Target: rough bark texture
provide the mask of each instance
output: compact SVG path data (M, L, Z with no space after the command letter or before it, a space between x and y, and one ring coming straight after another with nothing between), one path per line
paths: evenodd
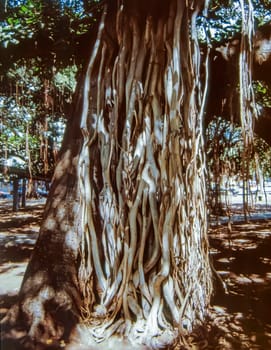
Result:
M26 271L21 288L18 302L10 311L2 323L6 338L3 344L9 349L41 349L55 343L64 342L69 339L70 333L80 318L82 302L82 295L79 288L78 275L78 269L79 247L81 239L80 221L81 219L79 201L77 171L78 156L82 143L80 131L76 126L76 120L68 126L66 136L65 147L56 168L38 239L29 264Z
M200 82L199 75L201 60L196 34L196 19L199 7L186 6L185 2L173 1L169 3L157 2L155 6L142 6L141 2L129 2L116 9L116 15L112 15L112 9L104 12L97 39L90 59L84 84L84 106L81 122L84 140L79 162L80 193L81 197L84 238L81 243L82 258L79 273L81 289L84 295L84 317L91 338L100 343L114 333L126 336L132 341L149 345L156 348L172 343L178 334L188 331L199 321L203 320L209 302L211 290L211 276L208 255L205 196L205 160L203 150L202 121L206 92Z
M9 314L10 323L21 315L31 337L45 342L49 339L65 339L68 335L62 321L70 314L75 323L81 310L81 320L89 333L89 342L101 342L115 334L119 337L127 337L131 343L145 344L154 348L163 347L173 343L178 336L191 331L194 326L203 320L208 307L212 288L208 251L206 207L205 164L202 123L207 87L208 53L205 58L200 55L196 32L196 18L200 10L196 1L153 1L147 4L142 1L126 1L120 6L105 8L78 99L83 111L74 114L74 121L66 138L64 150L54 176L53 186L46 206L45 217L34 253L26 273L20 294L20 302ZM204 85L199 78L201 65L206 68ZM83 144L76 128L79 114L83 139Z

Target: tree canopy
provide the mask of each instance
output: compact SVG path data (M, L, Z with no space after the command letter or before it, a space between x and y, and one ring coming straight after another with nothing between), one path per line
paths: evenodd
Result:
M97 32L103 1L55 1L29 0L7 1L1 4L0 15L1 26L0 26L1 124L1 163L5 164L6 158L16 155L27 160L26 166L33 174L51 177L67 119L71 111L71 103L76 84L79 80ZM238 89L238 67L236 59L238 52L237 48L241 29L242 15L239 1L228 0L222 2L210 1L208 15L198 16L197 34L203 51L207 45L212 48L211 53L209 93L206 120L206 127L215 115L230 120L235 113L234 121L238 124L238 98L235 93ZM263 0L251 1L254 8L254 30L258 39L265 42L259 54L260 63L254 64L254 80L253 84L260 118L256 122L255 131L269 143L271 142L268 128L271 111L270 94L270 78L266 73L270 67L270 60L265 61L260 57L265 57L270 51L270 2ZM255 41L255 53L260 45ZM227 101L221 109L221 101ZM226 64L226 69L222 68Z

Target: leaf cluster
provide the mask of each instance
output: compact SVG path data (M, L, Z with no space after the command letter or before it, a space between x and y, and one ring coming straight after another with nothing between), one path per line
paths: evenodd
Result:
M225 0L221 1L215 0L211 0L210 2L208 22L209 31L211 39L214 43L223 41L228 40L233 37L240 33L241 27L241 8L239 0ZM254 10L254 19L256 27L259 27L271 21L271 2L268 0L253 0L252 2Z
M253 84L254 91L257 103L260 107L260 109L265 108L271 108L271 88L266 82L262 81L254 81Z
M98 8L95 13L85 12L82 1L54 0L47 1L41 0L10 1L6 9L1 11L0 22L0 55L2 59L0 62L0 70L5 71L8 67L10 62L13 62L22 58L33 58L40 57L47 65L58 64L63 66L68 65L76 59L79 65L88 53L84 52L87 49L85 43L91 35L92 28L96 26L96 18L98 15Z
M4 92L0 98L0 158L2 163L14 156L27 160L28 156L26 144L26 138L28 138L28 146L30 151L31 161L33 166L32 173L44 176L44 159L42 153L43 147L48 147L47 152L48 156L46 160L49 164L49 173L52 173L55 162L53 152L60 147L65 127L65 123L64 104L71 104L71 96L75 89L76 82L75 77L77 70L76 66L67 67L64 69L58 69L54 75L54 79L48 83L48 87L44 85L46 81L41 73L39 63L33 59L28 62L23 61L15 63L7 72L5 78L6 86L9 86L8 94ZM45 106L45 89L48 98L55 102L55 106Z

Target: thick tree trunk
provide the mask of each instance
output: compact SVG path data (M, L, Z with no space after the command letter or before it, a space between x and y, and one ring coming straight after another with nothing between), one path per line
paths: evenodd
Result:
M61 323L68 312L76 319L80 313L89 334L89 342L102 342L114 334L128 338L130 342L142 344L157 348L172 344L179 334L189 332L204 318L212 290L208 251L206 210L205 165L202 125L207 83L202 87L199 77L200 68L202 63L196 36L196 18L200 9L195 3L173 0L152 2L148 5L140 1L124 1L124 5L104 10L97 36L87 68L81 96L82 108L80 123L83 137L83 145L79 137L67 137L65 150L55 172L53 186L46 206L45 217L36 247L24 279L20 295L21 305L20 312L26 317L30 335L43 340L65 336ZM74 116L74 126L78 121L78 112Z
M157 347L171 343L179 332L191 331L194 325L203 318L209 302L211 288L206 231L205 174L205 160L203 152L202 118L205 96L199 81L200 57L195 24L198 8L192 10L179 1L171 1L170 4L157 3L155 8L140 8L140 3L117 9L117 16L104 15L87 71L84 88L84 107L81 122L84 138L84 142L79 161L80 184L84 237L81 247L82 257L79 273L85 305L85 318L91 337L101 342L115 332L123 334L131 340Z
M78 191L77 162L82 143L80 131L76 126L76 120L69 125L64 142L65 146L55 171L53 182L47 202L38 240L25 274L19 295L18 303L13 307L2 322L4 334L3 346L11 350L20 349L34 350L46 348L50 345L54 346L64 344L68 339L73 328L80 318L82 302L78 279L78 271L79 247L82 235L81 230L80 201Z

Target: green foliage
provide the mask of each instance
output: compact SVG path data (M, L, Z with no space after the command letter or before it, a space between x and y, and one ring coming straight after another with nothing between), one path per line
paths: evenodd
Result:
M51 152L55 146L59 147L65 123L65 117L66 107L71 103L76 84L76 76L80 70L84 57L77 53L82 52L89 43L91 32L97 21L101 1L65 0L8 0L5 8L0 9L0 57L2 54L2 63L0 60L1 80L1 99L0 118L1 122L0 139L0 157L4 158L4 148L10 156L15 154L25 159L25 142L26 126L30 131L29 140L32 157L36 166L36 173L42 172L42 161L40 157L40 149L41 139L47 139ZM199 32L201 39L205 40L206 30L210 34L212 42L217 42L236 35L240 30L240 5L238 0L211 0L210 5L210 11L207 19L202 17ZM211 123L207 133L209 137L208 151L212 162L213 147L219 147L221 161L226 162L229 157L237 164L240 157L240 131L229 124L215 121L216 125ZM254 5L256 22L260 25L271 20L271 2L267 0L254 0ZM263 107L271 107L271 100L270 87L262 82L255 82L254 87L257 103ZM214 132L218 133L221 137L216 146ZM46 105L45 95L53 100L51 105ZM48 89L45 93L45 79L48 83ZM50 155L50 163L53 168L52 154ZM44 131L45 120L48 125Z
M242 133L241 128L236 126L228 121L220 117L216 117L210 122L206 131L206 144L207 156L208 168L212 177L213 175L214 179L218 170L222 176L225 169L228 169L226 175L240 174L241 170L241 159L243 147L242 137ZM217 167L219 164L219 170Z
M52 173L55 159L53 152L60 148L65 126L65 112L72 99L71 97L75 89L78 66L74 64L74 60L70 47L75 50L77 37L86 33L89 29L88 16L84 14L80 1L69 1L69 5L64 1L25 0L27 1L8 1L5 11L0 12L2 21L0 28L0 47L2 44L2 73L0 118L1 122L0 139L0 158L2 164L15 156L25 160L26 165L30 155L33 174L44 175L44 147L48 148L47 162L49 167L47 175ZM58 52L65 52L65 55L58 59ZM28 140L29 153L27 152L26 136ZM45 50L45 55L42 55L43 50Z
M265 178L271 178L271 147L263 140L257 137L255 139L255 149L257 153L261 170Z
M215 181L216 177L216 172L219 171L219 175L234 176L238 178L242 178L242 160L244 147L241 127L235 125L219 117L218 118L214 118L208 126L206 133L206 142L208 167L210 178ZM253 154L257 155L258 161L257 167L259 165L265 178L270 178L271 174L271 147L263 140L255 135L254 140ZM250 170L250 177L254 178L256 169L255 157L253 156L250 160L249 168Z
M271 89L269 85L268 87L268 84L262 81L254 81L253 84L256 100L258 105L260 105L260 107L271 108Z
M78 69L76 65L72 65L59 70L53 77L53 82L56 88L57 87L60 91L64 91L66 89L71 92L75 92L76 82L76 74Z
M8 7L6 11L0 27L0 44L6 48L10 45L18 45L22 43L26 40L36 41L36 45L44 44L51 48L51 53L54 54L59 48L63 48L63 45L69 45L76 42L79 37L89 31L92 24L95 20L91 13L86 13L83 8L81 1L59 1L29 0L16 2L15 6Z
M220 42L228 39L240 33L241 25L241 11L240 4L239 0L227 0L221 1L215 0L211 0L210 5L209 18L208 23L211 39L214 42ZM262 26L262 25L271 21L271 2L268 0L255 0L252 1L254 9L254 19L257 27Z
M12 12L8 11L9 14L3 22L0 28L0 42L5 48L10 44L18 44L25 39L29 39L32 38L42 25L42 8L40 0L27 0L25 3L18 7Z
M53 152L60 148L65 127L65 118L63 105L71 102L71 96L75 89L77 68L75 65L55 71L54 77L47 87L44 84L44 79L40 65L40 60L33 60L17 62L6 72L6 83L9 88L6 95L3 95L0 99L0 158L2 166L8 160L15 156L25 160L27 165L28 155L26 144L26 137L28 137L28 143L30 154L33 175L38 175L47 176L52 173L55 161ZM46 143L48 146L48 156L46 160L49 165L48 173L44 174L44 161L42 151ZM45 89L48 96L56 103L52 105L45 106Z

